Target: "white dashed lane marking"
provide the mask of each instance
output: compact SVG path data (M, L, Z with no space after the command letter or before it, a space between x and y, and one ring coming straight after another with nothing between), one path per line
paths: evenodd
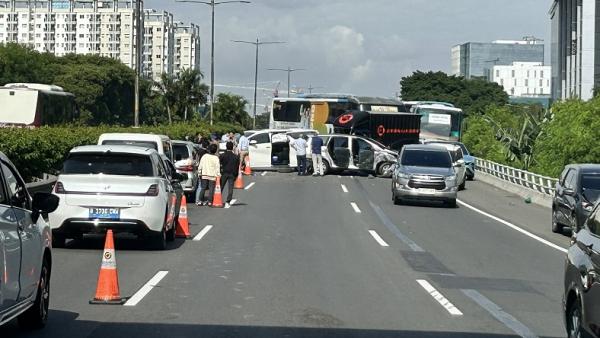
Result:
M344 193L348 193L348 191L347 187L343 184L341 184L341 187Z
M193 241L200 241L213 227L213 225L208 225L200 231L193 239Z
M376 241L383 247L389 247L389 244L383 240L379 234L374 230L369 230L369 232Z
M356 213L361 213L361 211L357 204L354 202L352 202L350 203L352 207Z
M429 294L453 316L461 316L464 314L456 307L444 296L433 287L429 282L425 280L420 279L416 281L429 293Z
M168 271L159 271L141 288L130 298L127 301L123 306L135 306L156 286L157 286L160 281L168 274Z
M250 183L247 187L246 185L245 190L248 190L252 188L255 184L255 182Z

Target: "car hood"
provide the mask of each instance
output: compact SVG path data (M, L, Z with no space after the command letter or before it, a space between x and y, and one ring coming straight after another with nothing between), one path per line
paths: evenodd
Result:
M434 175L447 176L454 175L454 172L452 168L429 167L413 166L402 166L401 169L402 172L413 175Z

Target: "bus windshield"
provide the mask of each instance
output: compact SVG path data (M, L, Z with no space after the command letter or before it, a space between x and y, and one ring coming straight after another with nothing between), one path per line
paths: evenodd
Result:
M441 109L419 108L415 112L421 115L421 133L420 137L424 139L433 139L453 141L459 141L461 136L461 128L462 112Z

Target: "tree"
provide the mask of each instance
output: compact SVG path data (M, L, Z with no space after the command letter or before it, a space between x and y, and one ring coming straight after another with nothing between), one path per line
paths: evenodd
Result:
M198 106L207 102L208 88L206 84L201 83L203 75L198 69L185 69L177 75L176 81L176 85L178 88L178 114L181 114L184 121L188 120L188 111L196 111Z
M155 85L158 91L161 95L161 100L167 112L169 124L172 124L172 113L176 108L175 106L178 100L179 96L179 89L177 85L175 77L172 76L166 73L162 73L160 77L160 81L156 82Z
M400 82L402 89L401 93L403 100L410 101L439 101L451 103L458 107L462 108L467 114L483 114L488 106L492 105L501 106L508 103L508 96L501 86L495 83L486 81L482 79L477 79L467 80L462 77L450 76L442 72L426 72L417 71L410 76L404 77Z
M248 103L246 99L241 96L229 93L219 93L216 97L214 105L214 109L215 119L221 122L237 124L250 129L252 125L252 120L245 108Z

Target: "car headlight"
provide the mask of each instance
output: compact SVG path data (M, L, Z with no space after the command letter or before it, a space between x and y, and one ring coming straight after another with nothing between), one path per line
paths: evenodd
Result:
M397 172L396 176L398 177L396 178L403 179L409 179L409 175L406 173L399 171L400 172Z
M456 175L449 175L451 176L446 176L446 181L454 181L458 178L457 177Z

